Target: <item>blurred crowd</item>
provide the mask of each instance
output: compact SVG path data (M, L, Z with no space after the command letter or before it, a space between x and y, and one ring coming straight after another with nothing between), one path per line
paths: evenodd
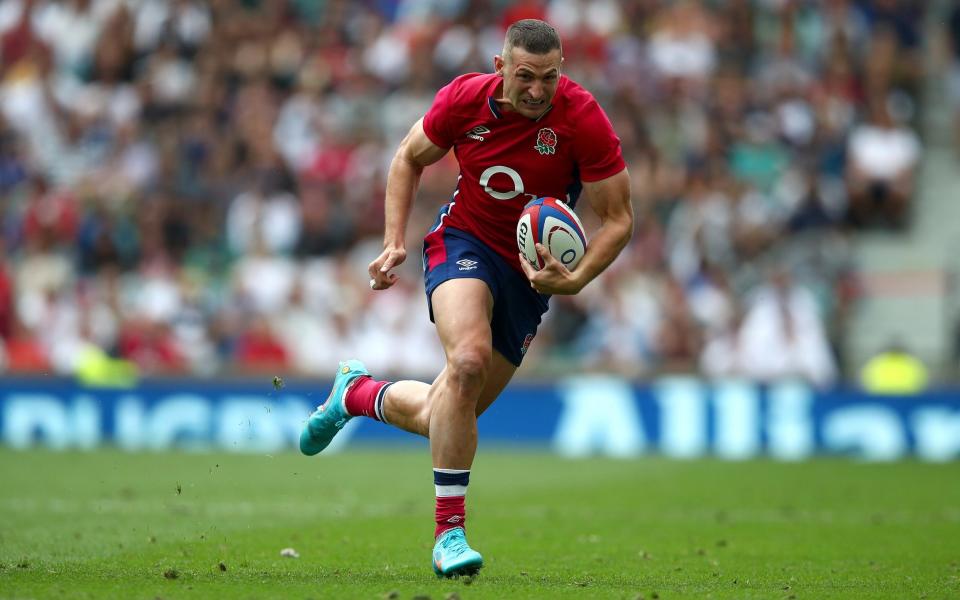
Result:
M365 267L381 249L385 174L398 141L429 106L436 90L459 73L490 70L508 24L520 18L544 18L558 29L564 42L565 74L594 92L620 135L633 182L637 228L629 247L607 272L576 297L556 297L522 372L531 375L583 369L647 376L668 372L700 372L710 376L799 377L827 386L845 371L840 349L845 318L858 292L848 241L862 227L907 228L921 144L915 131L921 107L923 4L904 0L367 0L2 0L0 15L0 371L71 374L92 351L131 362L145 375L294 374L327 377L339 358L360 356L377 376L432 378L444 363L423 298L418 252L422 236L455 185L458 170L452 155L426 171L409 229L408 258L396 287L371 294ZM586 206L580 210L588 230L598 225Z

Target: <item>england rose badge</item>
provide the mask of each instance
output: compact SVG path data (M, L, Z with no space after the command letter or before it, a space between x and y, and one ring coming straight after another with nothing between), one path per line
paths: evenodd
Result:
M555 153L558 140L556 133L550 128L543 128L538 131L537 141L534 148L542 155Z

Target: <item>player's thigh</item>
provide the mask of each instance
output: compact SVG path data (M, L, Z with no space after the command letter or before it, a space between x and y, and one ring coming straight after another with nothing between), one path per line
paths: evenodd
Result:
M478 399L476 413L478 417L494 402L510 381L516 371L517 367L508 360L499 351L494 350L491 366L486 381L484 388Z
M458 278L444 281L431 293L431 301L433 316L440 340L448 359L456 352L465 348L492 352L492 335L490 324L493 308L493 297L488 286L482 279Z

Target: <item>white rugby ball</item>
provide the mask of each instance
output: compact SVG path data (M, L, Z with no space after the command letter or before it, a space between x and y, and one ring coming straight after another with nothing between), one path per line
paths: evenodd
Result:
M543 268L544 263L536 251L535 243L539 243L545 246L551 255L561 262L566 268L572 271L579 263L586 251L587 241L582 224L576 214L563 202L555 198L546 197L536 199L526 205L518 221L516 235L518 248L527 261L537 270Z

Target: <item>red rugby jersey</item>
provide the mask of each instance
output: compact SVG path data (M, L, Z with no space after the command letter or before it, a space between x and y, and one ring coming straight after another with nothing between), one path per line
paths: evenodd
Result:
M520 271L515 225L523 208L530 200L546 196L567 200L571 206L575 205L583 181L594 182L612 176L625 168L619 141L607 117L592 95L572 80L562 75L550 109L536 121L514 112L502 112L493 98L500 95L501 78L496 73L461 75L439 91L423 121L424 131L433 143L444 148L453 148L460 167L460 179L443 225L466 231L488 245Z

